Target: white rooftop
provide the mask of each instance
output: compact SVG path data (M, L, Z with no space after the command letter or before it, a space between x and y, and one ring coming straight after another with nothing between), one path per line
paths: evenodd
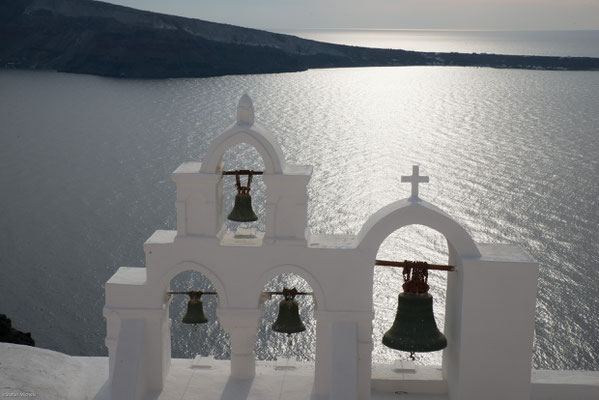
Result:
M255 378L246 380L230 378L230 361L210 358L193 359L173 359L164 389L154 400L220 400L235 399L267 400L274 399L298 400L317 399L311 396L314 373L314 363L289 363L294 369L285 368L285 363L258 361ZM0 342L0 396L5 397L35 397L46 400L110 400L108 380L108 357L74 357L48 350ZM447 394L418 394L419 389L443 388L440 369L433 367L420 368L415 371L395 371L392 365L375 365L373 369L373 384L372 399L435 400L448 399ZM533 371L533 400L564 399L599 400L599 372L569 371Z

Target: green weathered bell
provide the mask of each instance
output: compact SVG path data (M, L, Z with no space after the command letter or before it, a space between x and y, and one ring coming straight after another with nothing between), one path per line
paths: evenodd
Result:
M433 297L428 293L415 294L409 293L401 293L398 297L398 307L397 312L393 326L386 332L382 340L384 345L393 349L409 352L429 352L441 350L447 347L447 341L444 335L438 330L433 313Z
M192 297L188 302L188 306L187 311L185 315L182 320L183 323L188 324L200 324L208 322L208 320L204 312L203 307L203 303L201 299Z
M283 299L279 305L279 312L276 320L272 327L274 331L288 334L301 332L307 330L301 319L299 313L299 309L297 301L294 299Z
M251 198L250 194L244 194L240 193L236 195L235 200L234 206L232 210L226 218L233 221L242 222L247 222L256 221L258 218L252 209Z

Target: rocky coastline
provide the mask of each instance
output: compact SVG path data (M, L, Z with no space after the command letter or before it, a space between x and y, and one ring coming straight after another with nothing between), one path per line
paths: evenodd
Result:
M599 58L507 55L489 54L439 53L357 47L332 44L303 39L293 36L181 17L148 12L91 0L0 0L0 68L53 70L113 77L142 78L208 77L225 75L291 72L317 68L392 66L456 66L556 70L599 70Z

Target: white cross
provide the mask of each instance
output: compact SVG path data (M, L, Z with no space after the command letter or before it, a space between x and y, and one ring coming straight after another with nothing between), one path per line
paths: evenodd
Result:
M418 183L429 183L429 176L419 176L419 165L412 165L412 176L401 176L401 182L407 182L412 184L411 189L411 198L418 199Z

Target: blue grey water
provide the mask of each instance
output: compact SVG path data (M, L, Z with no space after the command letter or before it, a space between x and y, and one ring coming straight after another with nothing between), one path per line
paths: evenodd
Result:
M599 110L599 72L567 72L445 67L316 69L297 73L235 76L201 79L127 80L50 72L0 71L0 281L0 313L9 314L18 329L31 331L39 346L77 355L104 355L105 324L102 315L104 283L120 266L144 266L143 242L157 229L175 229L175 187L170 174L182 161L201 161L211 140L233 120L236 102L245 91L253 98L258 120L273 129L282 145L288 162L315 166L309 189L309 223L314 233L356 234L368 217L384 205L409 195L409 185L401 184L399 176L409 174L413 163L418 163L431 182L421 187L421 197L441 207L466 228L477 242L520 243L540 264L533 364L538 368L599 369ZM204 299L211 322L197 329L180 324L185 299L177 296L171 306L174 357L190 357L197 353L225 358L230 354L228 340L215 317L215 298ZM428 228L413 226L396 231L381 247L379 258L447 262L447 248L443 237ZM392 323L401 282L399 271L377 267L374 277L374 361L383 362L406 356L380 345L381 336ZM268 330L276 311L276 301L269 301L256 343L256 355L264 360L280 357L287 350L283 336ZM314 358L313 303L301 298L302 314L309 329L296 337L292 350L301 360ZM225 154L226 168L261 166L255 150L242 145ZM445 292L443 273L431 277L437 321L442 327ZM209 288L209 281L188 272L173 280L171 288ZM284 276L270 283L267 290L289 285L310 289L295 276ZM258 214L264 215L264 187L258 178L253 195ZM419 363L440 363L439 352L420 356ZM233 189L231 181L225 187L227 205L232 203Z

